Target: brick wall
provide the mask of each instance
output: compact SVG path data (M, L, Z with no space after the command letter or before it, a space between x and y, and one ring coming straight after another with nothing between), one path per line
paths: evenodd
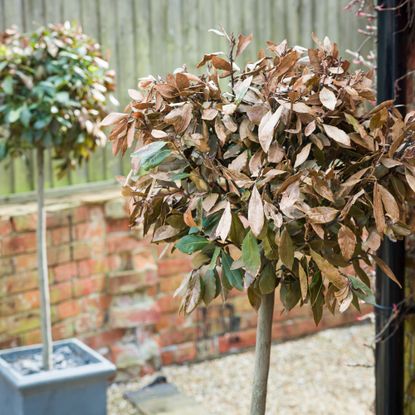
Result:
M112 359L119 366L121 375L136 375L147 372L160 365L199 359L252 346L255 342L256 313L252 310L244 293L234 291L225 306L218 300L211 307L199 309L187 318L177 313L179 302L173 295L183 276L190 268L189 258L178 253L157 260L162 248L151 246L138 232L129 230L125 204L116 191L93 196L81 196L49 203L47 216L49 272L51 293L54 340L76 336ZM36 216L34 203L25 205L0 207L0 348L40 342L39 303L36 267ZM277 302L273 331L274 339L285 339L310 333L316 330L308 307L293 310L288 314L281 314L281 308ZM355 320L358 315L349 312L335 317L327 315L319 328L349 323Z

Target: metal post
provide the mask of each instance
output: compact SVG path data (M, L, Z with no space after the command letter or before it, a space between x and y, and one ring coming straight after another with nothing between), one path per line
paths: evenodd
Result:
M407 8L403 4L406 0L378 0L378 5L385 9L378 12L378 41L377 54L378 58L377 83L377 96L378 102L395 98L395 104L405 104L405 95L404 80L399 82L400 92L396 93L395 81L406 73L406 66ZM404 339L403 325L392 325L382 333L383 341L376 343L376 362L375 366L376 386L376 415L403 415ZM390 308L404 299L404 289L400 288L377 268L376 276L376 296L377 304L382 306L376 309L376 332L380 333L391 314ZM391 268L404 288L405 262L405 247L404 240L394 243L386 239L380 249L379 254ZM399 107L404 111L404 107Z

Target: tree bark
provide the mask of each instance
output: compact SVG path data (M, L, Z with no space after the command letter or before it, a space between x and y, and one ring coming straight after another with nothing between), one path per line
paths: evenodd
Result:
M38 217L37 228L37 244L38 266L38 275L41 306L41 328L43 348L42 349L42 361L44 370L48 370L52 369L52 352L53 345L51 325L50 304L47 257L46 238L46 217L44 205L44 150L40 147L37 151L38 176L37 187Z
M272 327L274 304L274 300L275 292L273 292L262 296L261 303L258 313L258 318L256 338L255 359L251 405L250 415L264 415L266 407L267 385L270 360L270 353L272 337Z

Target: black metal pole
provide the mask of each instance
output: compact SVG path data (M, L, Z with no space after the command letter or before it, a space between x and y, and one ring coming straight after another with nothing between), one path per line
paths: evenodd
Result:
M382 336L383 340L376 344L376 362L375 366L376 386L376 415L403 415L404 350L404 338L403 325L391 324L388 329L384 330L385 323L391 315L390 308L404 299L404 290L388 278L381 270L377 268L376 277L376 294L377 304L381 306L376 309L376 333L379 334L383 330ZM403 0L378 0L378 5L385 9L378 12L378 41L377 54L378 58L377 83L377 102L395 98L395 104L405 104L405 98L404 79L399 84L400 89L398 93L395 87L395 82L407 72L406 66L407 52L406 48L407 26L407 10ZM391 268L404 288L405 262L405 248L404 241L392 242L385 239L378 253ZM405 106L399 107L404 111Z

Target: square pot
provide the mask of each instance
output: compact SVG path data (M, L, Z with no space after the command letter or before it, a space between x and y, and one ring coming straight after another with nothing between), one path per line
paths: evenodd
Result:
M0 415L103 415L107 414L106 405L106 394L109 378L115 374L115 366L92 349L75 338L54 343L54 351L58 347L63 345L69 347L73 353L80 357L88 363L78 367L59 369L27 375L23 375L18 372L8 363L17 356L29 356L41 350L40 345L15 348L0 351Z

